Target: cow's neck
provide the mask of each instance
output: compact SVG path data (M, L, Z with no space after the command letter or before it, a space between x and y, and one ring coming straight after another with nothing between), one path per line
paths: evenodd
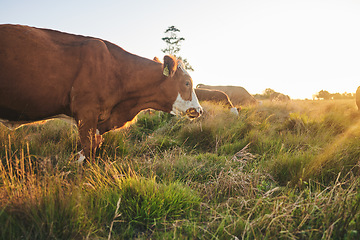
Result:
M115 128L123 127L127 122L132 120L140 111L151 108L152 109L168 112L171 111L172 106L164 95L164 88L166 88L166 78L163 74L163 65L153 61L133 55L131 55L127 63L126 69L119 69L122 78L126 79L126 81L122 81L119 90L120 99L111 111L111 116L107 119L99 123L98 127L101 133L101 134Z
M127 122L131 122L136 116L140 111L151 108L152 109L164 111L169 112L168 108L154 99L157 93L146 97L132 98L126 100L120 103L113 109L111 114L109 118L103 122L98 123L98 128L101 134L113 129L124 127Z
M128 65L129 71L127 74L127 78L124 82L124 88L126 92L131 95L139 95L141 96L147 93L152 91L152 88L156 88L164 78L162 71L162 64L146 59L140 58Z
M150 80L148 76L145 83L135 91L129 93L127 98L123 102L127 105L129 105L131 110L130 115L134 116L142 110L148 109L150 108L156 110L168 112L171 111L171 104L169 104L169 100L165 96L164 89L163 84L164 86L165 79L160 71L160 74L154 74L154 78Z
M137 111L138 112L145 109L150 108L157 110L166 111L170 111L167 101L164 101L161 97L163 94L162 86L166 78L163 74L163 65L154 61L130 54L132 56L128 57L127 71L122 70L122 72L127 72L125 78L123 82L120 90L122 94L122 98L119 102L133 102L134 106L132 106L133 111Z

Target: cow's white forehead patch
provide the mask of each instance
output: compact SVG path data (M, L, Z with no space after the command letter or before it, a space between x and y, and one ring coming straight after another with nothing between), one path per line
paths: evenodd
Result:
M236 107L234 107L230 109L230 112L236 115L239 115L239 113Z
M195 108L196 110L196 111L200 112L202 108L201 107L194 91L192 91L192 100L184 100L181 96L179 92L178 95L173 105L172 110L170 113L174 115L181 113L183 113L187 110L191 108Z

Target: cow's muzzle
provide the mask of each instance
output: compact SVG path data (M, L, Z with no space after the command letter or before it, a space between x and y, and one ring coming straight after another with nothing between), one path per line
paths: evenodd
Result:
M197 109L193 108L190 108L186 110L186 116L191 119L194 119L200 117L200 116L203 112L202 108L201 107Z

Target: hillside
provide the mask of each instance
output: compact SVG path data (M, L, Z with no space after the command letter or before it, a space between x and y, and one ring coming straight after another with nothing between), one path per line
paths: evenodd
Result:
M243 107L239 116L235 116L221 106L202 103L206 113L200 118L193 121L158 112L140 114L136 123L128 128L110 132L104 135L105 140L93 162L82 167L74 163L76 152L81 150L76 128L60 120L55 120L39 125L33 124L11 131L0 125L0 239L216 239L360 239L360 217L360 122L360 115L353 100L311 101L299 100L286 103L265 102L259 106Z

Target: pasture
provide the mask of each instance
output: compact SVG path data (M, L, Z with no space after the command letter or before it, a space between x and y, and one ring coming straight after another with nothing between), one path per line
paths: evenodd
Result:
M238 117L221 106L203 102L205 112L203 116L193 121L157 112L150 114L141 113L136 123L125 129L110 132L104 135L105 141L97 152L95 161L82 167L74 163L75 153L81 150L76 128L60 120L51 121L41 125L32 124L12 131L0 125L0 239L360 239L360 117L354 100L318 101L295 100L287 103L276 103L266 102L259 106L243 107Z

